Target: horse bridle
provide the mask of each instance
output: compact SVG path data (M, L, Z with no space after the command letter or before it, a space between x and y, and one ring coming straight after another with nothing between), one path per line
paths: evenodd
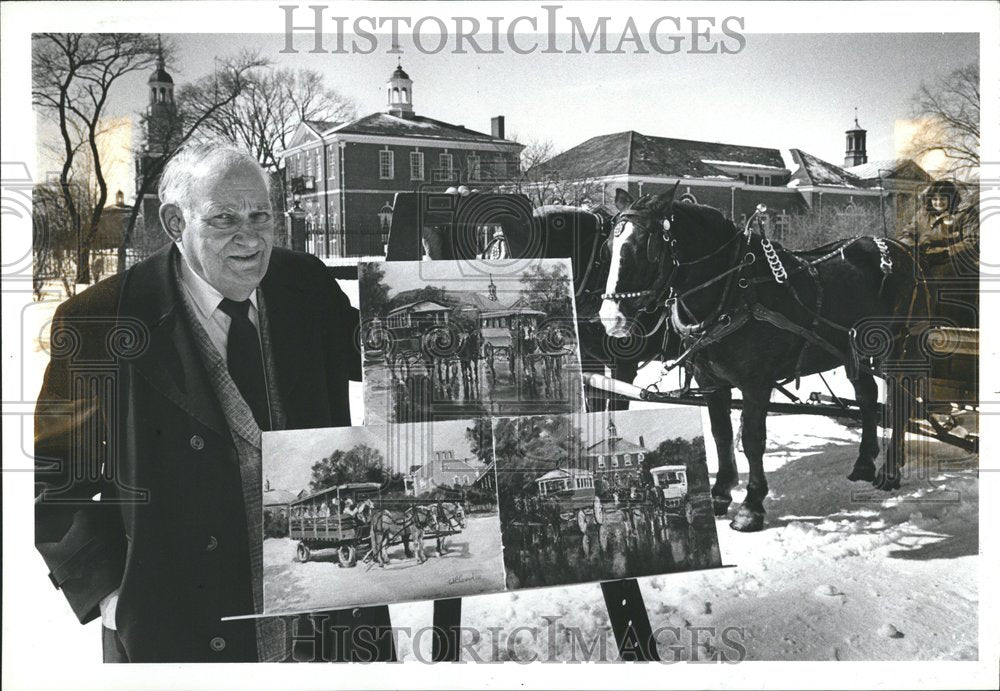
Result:
M652 295L653 299L641 307L642 311L650 312L657 306L662 306L670 285L677 270L682 264L677 258L674 249L676 241L670 233L674 218L674 213L667 217L663 218L661 222L661 234L658 238L651 230L647 239L646 254L651 263L659 262L662 268L663 251L654 253L652 243L657 240L669 245L671 249L669 253L670 261L673 265L669 275L662 282L662 287L658 290L653 288L636 291L601 293L600 300L638 300ZM620 236L625 224L629 222L645 229L643 225L636 222L641 214L629 211L621 211L613 220L613 231L607 242L613 243L614 238Z

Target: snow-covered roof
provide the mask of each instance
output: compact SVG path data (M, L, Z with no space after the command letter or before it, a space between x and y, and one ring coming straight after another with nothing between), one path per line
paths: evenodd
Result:
M347 123L336 126L324 131L324 134L353 134L395 136L468 141L477 141L487 143L515 143L505 139L493 137L492 135L472 130L465 127L417 115L406 117L383 112L377 112Z
M850 188L862 188L866 186L860 178L837 166L801 150L792 148L790 151L793 158L798 165L793 173L788 187L809 186L826 186Z
M695 178L735 179L733 175L729 175L710 161L733 166L749 166L780 170L785 166L777 149L651 136L634 131L626 131L591 138L536 167L535 174L556 174L563 179L576 179L621 174Z

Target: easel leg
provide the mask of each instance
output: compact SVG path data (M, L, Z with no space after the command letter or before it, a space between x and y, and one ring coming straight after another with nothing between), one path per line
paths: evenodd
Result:
M460 655L459 640L461 621L461 598L439 599L434 601L432 649L432 662L454 662L459 661Z
M637 580L633 579L627 579L601 583L607 609L618 648L620 657L624 661L659 661L658 652L648 616Z

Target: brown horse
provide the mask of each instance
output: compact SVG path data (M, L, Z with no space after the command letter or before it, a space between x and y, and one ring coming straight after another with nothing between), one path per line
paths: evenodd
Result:
M742 232L714 208L673 201L673 191L636 200L618 189L619 219L613 233L611 263L600 315L609 336L628 337L630 318L644 310L666 311L673 329L682 335L685 359L706 396L720 467L712 491L715 515L725 516L732 500L731 489L738 484L730 416L732 387L743 393L742 430L743 449L751 467L746 499L730 525L737 531L756 531L764 527L764 499L769 491L763 468L768 403L775 384L845 365L859 404L863 431L859 456L848 479L872 482L880 490L899 488L906 415L893 412L891 442L882 468L876 473L874 461L879 451L877 429L879 410L872 357L899 357L908 341L906 334L918 300L918 273L910 253L896 241L867 237L841 241L807 252L789 252L748 225ZM906 392L892 377L886 378L892 401L905 401Z

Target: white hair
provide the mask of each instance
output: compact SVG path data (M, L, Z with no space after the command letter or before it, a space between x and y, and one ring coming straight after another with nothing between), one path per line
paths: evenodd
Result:
M158 190L158 195L161 205L170 204L184 205L190 198L191 185L205 174L199 169L209 165L216 170L232 166L246 165L258 171L270 196L270 178L254 157L244 150L227 145L211 144L196 144L186 146L177 152L166 165L161 175Z

